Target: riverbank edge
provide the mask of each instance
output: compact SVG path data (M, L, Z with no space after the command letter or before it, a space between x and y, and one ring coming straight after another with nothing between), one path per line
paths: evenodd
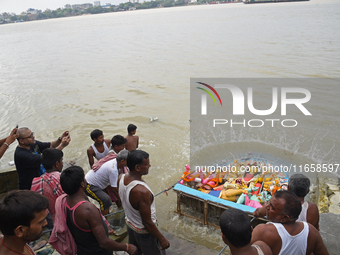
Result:
M340 234L340 215L332 213L321 213L320 216L320 233L330 255L339 255L338 251L340 250L340 242L338 241ZM161 229L162 234L168 239L170 243L170 247L167 251L167 255L193 255L191 254L200 255L215 255L224 247L218 246L214 249L210 249L204 246L202 246L194 242L180 238ZM229 249L228 248L221 254L230 254ZM221 239L222 242L222 236Z

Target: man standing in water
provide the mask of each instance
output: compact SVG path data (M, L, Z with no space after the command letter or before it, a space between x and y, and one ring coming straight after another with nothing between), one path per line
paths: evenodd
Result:
M102 131L98 129L95 129L90 133L91 139L95 142L87 149L87 153L90 166L92 169L92 167L94 163L94 159L95 157L98 161L99 160L103 158L108 154L111 142L110 139L104 139L104 135Z
M165 249L169 248L170 244L168 240L164 237L157 227L157 222L154 196L151 190L142 178L143 175L147 175L150 166L149 154L141 150L132 150L127 157L127 165L131 172L127 174L122 174L119 178L118 188L120 197L125 211L129 238L129 243L135 245L138 249L138 254L143 254L162 255L166 254Z
M71 140L70 136L68 131L66 131L56 140L52 142L44 142L36 141L34 134L28 127L18 128L19 137L17 139L19 144L15 150L14 159L18 175L19 183L19 189L31 189L32 179L41 175L39 171L40 169L42 156L41 155L42 151L47 148L55 148L61 150L67 146Z
M128 133L129 134L125 137L127 141L125 146L126 150L131 151L137 149L139 144L139 137L137 136L135 136L137 127L133 124L129 124L127 128Z

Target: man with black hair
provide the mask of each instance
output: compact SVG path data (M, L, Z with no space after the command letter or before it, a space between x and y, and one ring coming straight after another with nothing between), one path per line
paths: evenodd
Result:
M120 135L116 135L112 137L111 142L111 148L110 153L118 154L120 151L124 149L127 141L127 139Z
M15 151L14 158L15 163L19 181L19 189L26 189L30 190L33 178L38 177L44 172L40 173L41 163L41 155L42 151L48 148L55 148L61 150L67 146L71 140L69 132L65 131L57 140L50 142L44 142L36 141L34 134L28 127L23 127L18 129L19 136L17 139L18 145Z
M290 177L288 183L288 189L298 196L302 204L302 208L301 212L297 221L304 221L312 224L315 228L319 230L319 211L317 206L315 203L311 202L304 201L305 196L309 193L310 181L308 177L302 174L295 174ZM261 207L261 208L256 209L256 211L252 214L257 217L263 217L266 215L266 211L265 207Z
M243 255L241 254L250 255L272 255L271 250L268 245L261 241L257 241L251 245L250 243L252 234L252 229L249 217L245 212L234 208L230 208L222 213L219 224L221 229L223 241L230 247L231 253L233 255Z
M150 167L149 154L141 150L132 150L127 157L127 165L130 170L129 174L122 174L119 178L118 188L120 197L125 211L129 239L129 243L135 245L138 249L138 254L157 255L166 254L165 249L169 248L170 244L168 240L164 237L157 227L156 209L155 206L154 195L149 187L142 178L143 175L147 175Z
M275 193L266 206L266 212L267 218L271 221L266 224L260 224L254 229L251 241L252 244L257 241L262 241L269 245L274 255L298 255L302 255L314 253L316 255L325 255L329 254L317 229L309 223L305 222L297 222L297 220L301 211L301 201L293 192L281 190Z
M108 154L111 142L109 139L104 139L104 135L102 131L98 129L94 129L90 134L91 139L95 142L87 149L87 153L90 166L92 169L92 167L94 163L94 159L95 157L98 161L99 160L103 158Z
M62 212L66 209L66 224L73 237L77 247L77 255L90 255L95 254L108 255L112 255L112 251L125 251L129 254L135 254L137 250L135 246L116 242L108 237L108 228L100 212L96 206L89 202L84 192L87 185L83 169L78 166L73 166L64 170L61 175L60 181L63 189L67 195L62 195L57 199L56 208ZM56 229L53 229L51 238L54 239ZM61 227L59 225L54 227L56 228ZM55 245L54 241L51 243Z
M108 155L93 164L92 169L95 171L97 171L102 165L108 161L113 159L116 158L117 154L125 148L126 140L123 136L119 135L116 135L112 137L111 142L111 149L108 154Z
M42 156L42 163L47 172L39 177L33 179L32 183L31 190L39 193L43 195L49 199L49 207L48 209L53 223L55 219L55 202L57 198L64 193L61 187L60 182L60 174L63 168L63 152L60 150L52 148L48 148L43 151ZM49 227L53 227L53 224L49 223Z
M31 248L26 244L32 241L36 240L42 236L43 232L43 227L47 224L46 219L47 214L46 210L49 206L49 202L47 198L38 193L26 190L16 190L8 193L4 199L0 204L0 230L4 236L1 238L0 249L0 255L18 254L33 255L35 254Z
M94 199L100 204L100 208L103 215L107 215L109 213L109 209L112 204L111 200L116 203L118 207L121 207L121 201L118 194L117 183L119 174L119 170L125 167L127 163L126 162L129 152L125 150L123 150L118 153L117 157L104 163L97 171L91 170L86 174L85 178L88 184L85 191L86 195ZM112 200L106 189L110 189L114 196Z
M129 134L125 137L127 141L125 146L126 150L131 151L137 149L139 144L139 137L137 136L135 136L137 127L133 124L129 124L127 128L128 133Z

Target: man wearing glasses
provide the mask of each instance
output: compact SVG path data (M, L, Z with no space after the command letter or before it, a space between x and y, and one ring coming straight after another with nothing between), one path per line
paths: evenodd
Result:
M17 139L19 143L15 151L14 158L15 163L19 181L19 189L30 189L32 182L33 178L41 176L39 172L41 163L41 154L44 149L49 148L55 148L61 150L66 147L69 143L71 139L68 131L65 131L57 140L50 142L44 142L36 141L34 134L28 127L18 128L19 137Z

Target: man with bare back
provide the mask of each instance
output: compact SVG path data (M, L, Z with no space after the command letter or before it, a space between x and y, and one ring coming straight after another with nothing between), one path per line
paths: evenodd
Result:
M125 137L127 141L125 146L126 150L131 151L137 149L139 144L139 137L137 136L135 136L137 127L133 124L129 124L127 128L128 133L129 134Z

